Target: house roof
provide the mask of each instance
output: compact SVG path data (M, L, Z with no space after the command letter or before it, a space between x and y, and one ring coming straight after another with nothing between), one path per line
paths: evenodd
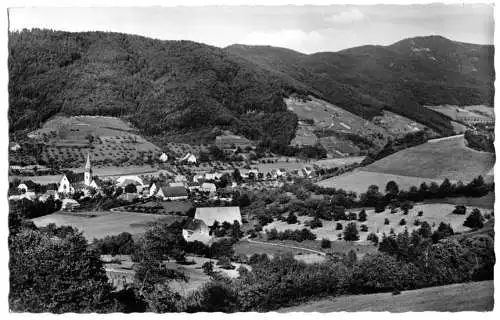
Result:
M83 172L81 173L72 173L66 174L66 176L68 180L71 184L82 183L84 180L84 174Z
M236 220L241 224L242 220L241 219L240 207L204 207L202 208L197 208L195 214L195 219L199 219L204 221L207 226L212 226L216 220L221 223L226 221L232 224Z
M187 190L183 187L176 186L174 187L162 187L163 195L166 197L175 197L188 196Z
M216 188L215 184L211 183L204 183L200 186L203 188L213 189Z
M208 230L208 227L204 221L199 219L190 219L184 227L183 229L188 230L193 230L191 231L200 230Z

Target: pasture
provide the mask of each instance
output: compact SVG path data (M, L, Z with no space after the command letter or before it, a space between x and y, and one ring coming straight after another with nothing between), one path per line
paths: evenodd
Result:
M417 204L409 211L408 215L404 215L400 209L397 213L391 213L390 208L380 213L375 213L373 209L366 209L367 217L367 221L364 222L354 221L357 225L361 242L365 241L369 233L376 233L380 238L385 232L388 236L392 228L396 234L404 231L406 227L410 233L414 230L420 228L414 224L415 220L424 221L428 222L434 231L439 226L440 222L449 223L455 232L460 232L469 231L471 228L464 227L463 223L468 215L475 207L467 206L467 211L466 215L459 215L451 213L455 209L455 205L444 203L435 203L433 204ZM340 223L344 229L350 221L328 221L322 220L323 226L315 229L310 229L317 237L317 241L326 238L336 242L338 241L338 234L342 234L343 230L336 230L337 223ZM263 230L268 230L275 228L279 231L283 231L287 229L294 230L299 230L304 228L304 222L313 218L305 216L301 216L297 218L300 224L289 224L283 221L275 221L265 226ZM360 232L360 226L364 224L368 227L368 232ZM492 209L483 208L479 207L482 213L490 213ZM347 213L352 211L358 214L361 210L357 209L347 211ZM400 225L400 219L405 219L406 225ZM423 216L418 216L418 211L423 211ZM385 225L385 219L389 219L389 224ZM343 239L339 241L346 243Z
M398 184L400 190L409 190L410 187L415 186L419 187L422 182L426 182L428 184L434 181L439 184L441 184L443 180L431 179L427 178L413 177L402 175L366 171L362 168L341 175L332 177L318 182L317 184L324 187L328 187L356 192L358 195L367 191L367 190L370 185L374 185L378 186L380 191L384 191L387 183L392 180Z
M460 121L465 118L475 118L483 120L494 120L493 109L489 107L483 106L468 106L464 107L455 105L439 105L437 106L424 106L427 108L443 114L451 119L456 121Z
M399 295L392 295L392 293L383 293L364 295L343 296L327 298L302 304L297 306L284 308L277 311L281 313L296 312L318 312L322 313L347 311L348 312L356 312L365 311L380 312L384 311L393 312L421 312L425 311L448 312L473 311L489 311L493 310L494 304L494 281L483 281L427 288L416 290L404 291Z
M132 234L140 234L144 232L149 224L160 219L167 222L172 223L177 220L181 220L185 217L179 216L171 216L126 212L104 212L96 217L92 217L72 215L62 212L57 212L52 214L32 219L36 226L45 226L54 222L57 226L68 225L76 228L81 231L87 240L91 241L95 238L102 238L108 235L116 235L123 232L128 232ZM89 214L94 214L94 212L89 212Z
M374 117L373 120L374 123L383 128L393 136L396 137L401 137L409 133L413 133L428 128L424 125L403 116L394 113L383 109L383 115Z
M494 165L495 159L495 155L491 153L478 151L468 148L465 144L464 136L460 135L443 139L430 140L426 143L418 146L402 150L373 163L363 168L363 171L367 171L376 173L380 173L442 180L447 177L450 181L461 181L465 183L469 182L474 178L480 175L486 176Z

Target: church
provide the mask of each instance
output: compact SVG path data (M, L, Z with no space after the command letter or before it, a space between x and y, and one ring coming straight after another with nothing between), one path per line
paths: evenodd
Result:
M78 173L66 174L61 178L58 189L58 192L66 194L72 194L78 191L83 191L85 192L92 188L97 190L99 187L96 182L93 178L92 173L92 168L90 158L90 153L88 153L84 172L82 173Z

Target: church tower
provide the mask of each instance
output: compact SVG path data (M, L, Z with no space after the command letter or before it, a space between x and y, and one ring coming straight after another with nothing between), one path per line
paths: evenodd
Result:
M85 167L84 176L84 184L89 187L92 181L92 169L90 159L90 153L88 153Z

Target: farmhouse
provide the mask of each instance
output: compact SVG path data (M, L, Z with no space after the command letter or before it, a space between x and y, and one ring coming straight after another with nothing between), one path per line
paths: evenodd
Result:
M237 220L241 225L242 221L240 210L240 207L201 207L196 209L194 219L198 219L203 221L207 226L212 226L216 220L220 223L227 222L232 224Z
M80 206L80 205L76 200L72 199L63 199L62 201L61 210L66 211L71 211L76 208Z
M47 192L42 195L37 199L42 202L46 202L48 199L52 197L55 200L59 200L60 198L58 193L54 190L47 190Z
M188 242L199 241L205 244L209 244L209 243L212 238L209 233L209 229L205 222L202 220L197 219L193 219L187 223L184 227L182 231L183 238Z
M158 191L156 194L156 196L164 200L184 200L188 198L188 194L186 189L183 187L166 187L162 186Z

